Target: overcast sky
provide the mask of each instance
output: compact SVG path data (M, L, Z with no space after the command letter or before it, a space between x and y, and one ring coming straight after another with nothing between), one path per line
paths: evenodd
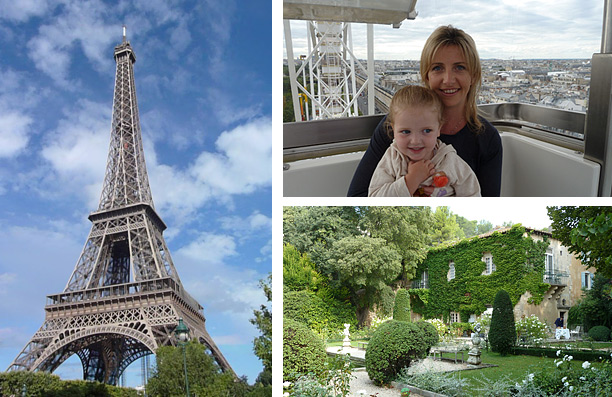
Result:
M452 213L462 216L468 220L485 221L489 221L494 226L502 226L505 222L520 223L524 226L541 230L549 226L551 222L547 215L546 206L553 205L548 201L530 198L528 199L505 199L489 200L485 199L473 200L462 200L457 203L447 203Z
M528 58L591 58L593 53L600 52L604 0L504 0L500 1L480 0L420 0L415 4L419 15L413 20L405 20L398 30L386 25L374 25L374 58L378 60L385 59L418 60L426 39L436 27L450 24L467 32L473 37L477 45L481 58L523 59ZM307 54L305 21L291 21L295 57ZM354 51L357 57L366 59L366 24L352 24Z
M258 284L271 270L271 2L207 1L90 1L48 0L19 2L0 0L0 253L0 371L4 371L43 323L45 296L62 292L78 259L91 227L87 215L96 209L101 192L109 144L115 65L112 48L122 40L122 24L127 24L127 35L136 56L135 77L146 160L155 207L168 227L164 234L177 270L186 290L204 306L207 330L238 375L246 375L252 384L263 366L253 352L252 340L260 333L248 320L266 299ZM55 372L65 378L82 378L81 362L73 357ZM140 368L137 362L128 368L130 385L139 384Z

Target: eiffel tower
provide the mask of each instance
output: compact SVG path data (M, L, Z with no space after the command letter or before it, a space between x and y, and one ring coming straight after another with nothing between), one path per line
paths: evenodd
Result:
M89 215L92 227L79 259L63 292L47 296L45 321L7 370L52 371L75 353L82 362L84 379L116 384L124 370L134 361L155 351L159 346L176 344L173 332L181 317L190 330L192 338L206 345L222 370L235 374L206 330L203 308L183 287L162 234L166 226L155 210L146 169L139 119L133 68L136 59L130 44L126 39L124 26L122 43L114 48L114 57L117 65L116 70L110 146L102 192L98 209Z

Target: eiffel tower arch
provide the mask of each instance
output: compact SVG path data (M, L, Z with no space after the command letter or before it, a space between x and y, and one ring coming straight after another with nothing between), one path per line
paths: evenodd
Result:
M235 373L206 330L203 307L184 290L163 236L166 226L155 210L146 169L138 112L133 68L136 58L130 44L126 39L124 28L123 42L114 48L116 68L110 146L103 186L98 209L89 215L92 227L81 254L63 292L47 296L44 322L9 367L9 371L20 370L52 372L74 353L81 359L84 379L116 384L124 370L134 361L155 351L160 346L176 344L173 333L181 317L190 330L191 337L206 346L223 371Z

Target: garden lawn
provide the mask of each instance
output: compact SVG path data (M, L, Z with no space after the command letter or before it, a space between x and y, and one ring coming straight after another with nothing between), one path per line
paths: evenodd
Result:
M460 371L458 372L461 377L468 380L470 385L468 386L467 395L477 396L479 391L475 390L481 385L478 379L482 379L485 377L492 383L505 377L510 384L521 383L528 373L534 372L535 368L543 368L552 371L558 371L553 358L518 355L512 355L502 356L497 353L482 351L481 358L483 363L497 365L497 367L490 367L485 369ZM572 360L571 365L577 367L582 366L582 361ZM448 358L455 358L448 355L442 355ZM562 353L560 359L564 358ZM594 365L599 365L595 362Z

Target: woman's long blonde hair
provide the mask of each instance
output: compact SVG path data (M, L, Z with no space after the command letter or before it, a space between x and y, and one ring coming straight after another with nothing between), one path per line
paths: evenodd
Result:
M482 69L478 52L474 41L470 35L461 30L449 25L438 27L429 37L426 42L422 51L420 62L420 70L421 78L424 84L429 87L428 73L430 70L435 55L440 48L454 45L460 48L466 61L467 69L471 73L472 83L467 95L465 111L464 115L470 128L478 132L482 131L484 127L477 116L477 111L476 98L481 86L482 76Z

